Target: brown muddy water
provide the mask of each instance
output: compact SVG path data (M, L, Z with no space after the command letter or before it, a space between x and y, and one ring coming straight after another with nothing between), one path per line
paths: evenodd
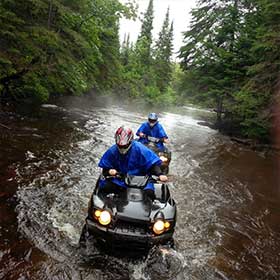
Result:
M78 245L79 236L85 219L88 200L100 171L96 164L103 153L113 142L113 133L120 124L130 125L135 131L146 118L146 114L128 110L115 106L105 107L61 107L44 105L35 116L23 117L14 114L0 122L11 129L1 126L0 163L0 279L130 279L134 280L181 279L201 279L205 280L222 279L240 280L249 279L280 279L280 228L279 217L280 211L279 186L276 182L279 175L276 171L276 153L250 150L213 130L197 123L212 117L210 112L188 107L181 108L175 112L161 112L160 121L165 127L171 141L169 147L173 154L170 170L172 180L171 191L177 203L177 225L175 233L175 249L155 248L146 256L140 259L118 258L95 251L82 254Z

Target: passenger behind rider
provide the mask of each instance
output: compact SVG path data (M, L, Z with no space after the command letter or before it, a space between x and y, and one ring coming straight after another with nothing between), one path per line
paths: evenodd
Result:
M164 143L169 143L168 137L163 127L158 121L158 115L155 113L150 113L148 116L148 121L143 123L139 128L136 133L137 136L139 136L139 140L138 141L145 145L149 143L149 140L146 138L149 136L156 138L158 138L160 141L156 144L159 151L164 151L165 149L163 142Z
M167 176L163 175L160 168L161 162L160 158L152 151L145 146L138 142L133 140L134 136L133 131L129 128L123 126L118 128L115 134L115 145L111 146L104 154L100 160L98 166L102 168L102 174L105 176L115 176L119 174L127 174L139 176L152 175L159 176L159 180L163 182L168 180ZM106 180L106 178L100 180L100 190L103 194L118 193L126 189L124 182L116 177L111 180ZM155 197L153 184L148 184L144 189L145 193L153 200Z

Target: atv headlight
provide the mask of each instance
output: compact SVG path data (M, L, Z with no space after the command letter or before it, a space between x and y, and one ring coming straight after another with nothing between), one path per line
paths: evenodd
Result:
M108 225L111 221L111 215L109 211L105 210L103 211L102 211L98 220L100 224L104 225Z
M98 222L102 225L108 225L111 221L111 215L109 211L105 210L100 210L98 209L94 211L94 218L98 220Z
M167 220L164 224L165 230L168 230L170 227L171 225Z
M102 211L98 209L94 211L94 217L97 219L99 219L100 216Z
M164 156L160 156L160 158L162 161L163 162L169 161L167 160L169 159Z
M158 220L154 223L153 228L154 233L159 235L160 234L164 232L165 228L165 224L163 220Z

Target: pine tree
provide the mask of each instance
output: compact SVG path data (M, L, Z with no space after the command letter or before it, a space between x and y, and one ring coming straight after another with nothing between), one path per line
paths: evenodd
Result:
M272 105L274 95L279 91L280 61L280 44L279 40L280 26L280 2L276 0L258 0L256 8L256 16L254 19L258 24L257 28L255 28L256 34L253 45L249 51L254 62L248 69L248 78L246 83L242 90L237 94L236 98L237 102L236 107L236 114L239 115L246 134L251 137L257 137L268 138L271 124L272 112L271 103Z
M151 64L151 48L153 40L152 38L153 22L154 15L153 6L153 0L150 0L149 3L148 7L146 11L142 20L141 30L140 34L137 39L136 46L136 52L140 63L144 68L148 68Z
M129 60L131 51L131 49L130 34L125 34L123 42L121 46L121 62L123 66L127 66L129 64Z
M155 56L154 67L157 85L161 92L164 92L169 84L172 74L172 68L171 59L173 47L173 21L170 25L169 18L169 8L168 8L163 24L162 28L159 34L158 40L156 41L155 48Z
M246 48L249 49L252 42L249 32L242 26L246 25L245 18L250 11L248 7L250 1L242 0L222 0L220 1L208 0L199 1L200 6L192 12L193 19L190 30L184 33L185 39L185 44L180 51L180 57L183 59L181 64L184 70L192 72L190 82L194 84L199 96L200 100L208 100L215 105L217 113L217 120L220 124L222 120L222 114L226 113L231 116L231 109L235 93L239 91L243 84L246 73L246 67L248 66L249 54L245 54L242 50L242 45L250 45Z
M261 21L259 26L257 29L257 37L255 41L254 45L252 49L254 55L257 59L255 64L250 70L250 74L254 75L253 83L258 87L265 88L270 91L274 88L279 80L280 64L280 43L279 39L280 27L280 2L276 0L258 0Z
M181 49L182 67L185 73L183 85L192 91L192 97L200 101L205 101L208 105L215 102L218 120L223 123L227 122L231 130L235 128L240 134L250 137L267 139L270 125L271 112L269 108L272 101L273 94L279 86L280 58L280 45L279 41L280 23L280 2L276 0L222 0L218 2L210 0L201 0L197 9L193 10L193 17L191 29L185 33L185 44Z

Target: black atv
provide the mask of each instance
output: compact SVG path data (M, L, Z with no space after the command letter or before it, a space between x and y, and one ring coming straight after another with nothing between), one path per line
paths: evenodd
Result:
M99 184L100 177L97 182L96 186L90 200L86 222L83 228L80 240L80 244L85 244L87 239L91 236L100 245L104 248L114 248L119 247L137 249L147 249L156 244L173 244L173 235L176 222L176 205L170 194L168 184L157 181L158 177L154 176L137 176L127 175L122 178L127 186L127 189L119 194L109 194L105 195L100 191ZM153 201L145 194L144 187L151 181L154 183L156 199ZM113 179L107 177L106 180Z
M158 143L163 140L162 139L149 136L144 137L149 141L147 144L143 144L155 152L160 158L162 160L161 169L163 173L163 174L167 175L169 172L169 166L171 159L171 153L165 146L163 151L160 151L157 146L157 142Z

